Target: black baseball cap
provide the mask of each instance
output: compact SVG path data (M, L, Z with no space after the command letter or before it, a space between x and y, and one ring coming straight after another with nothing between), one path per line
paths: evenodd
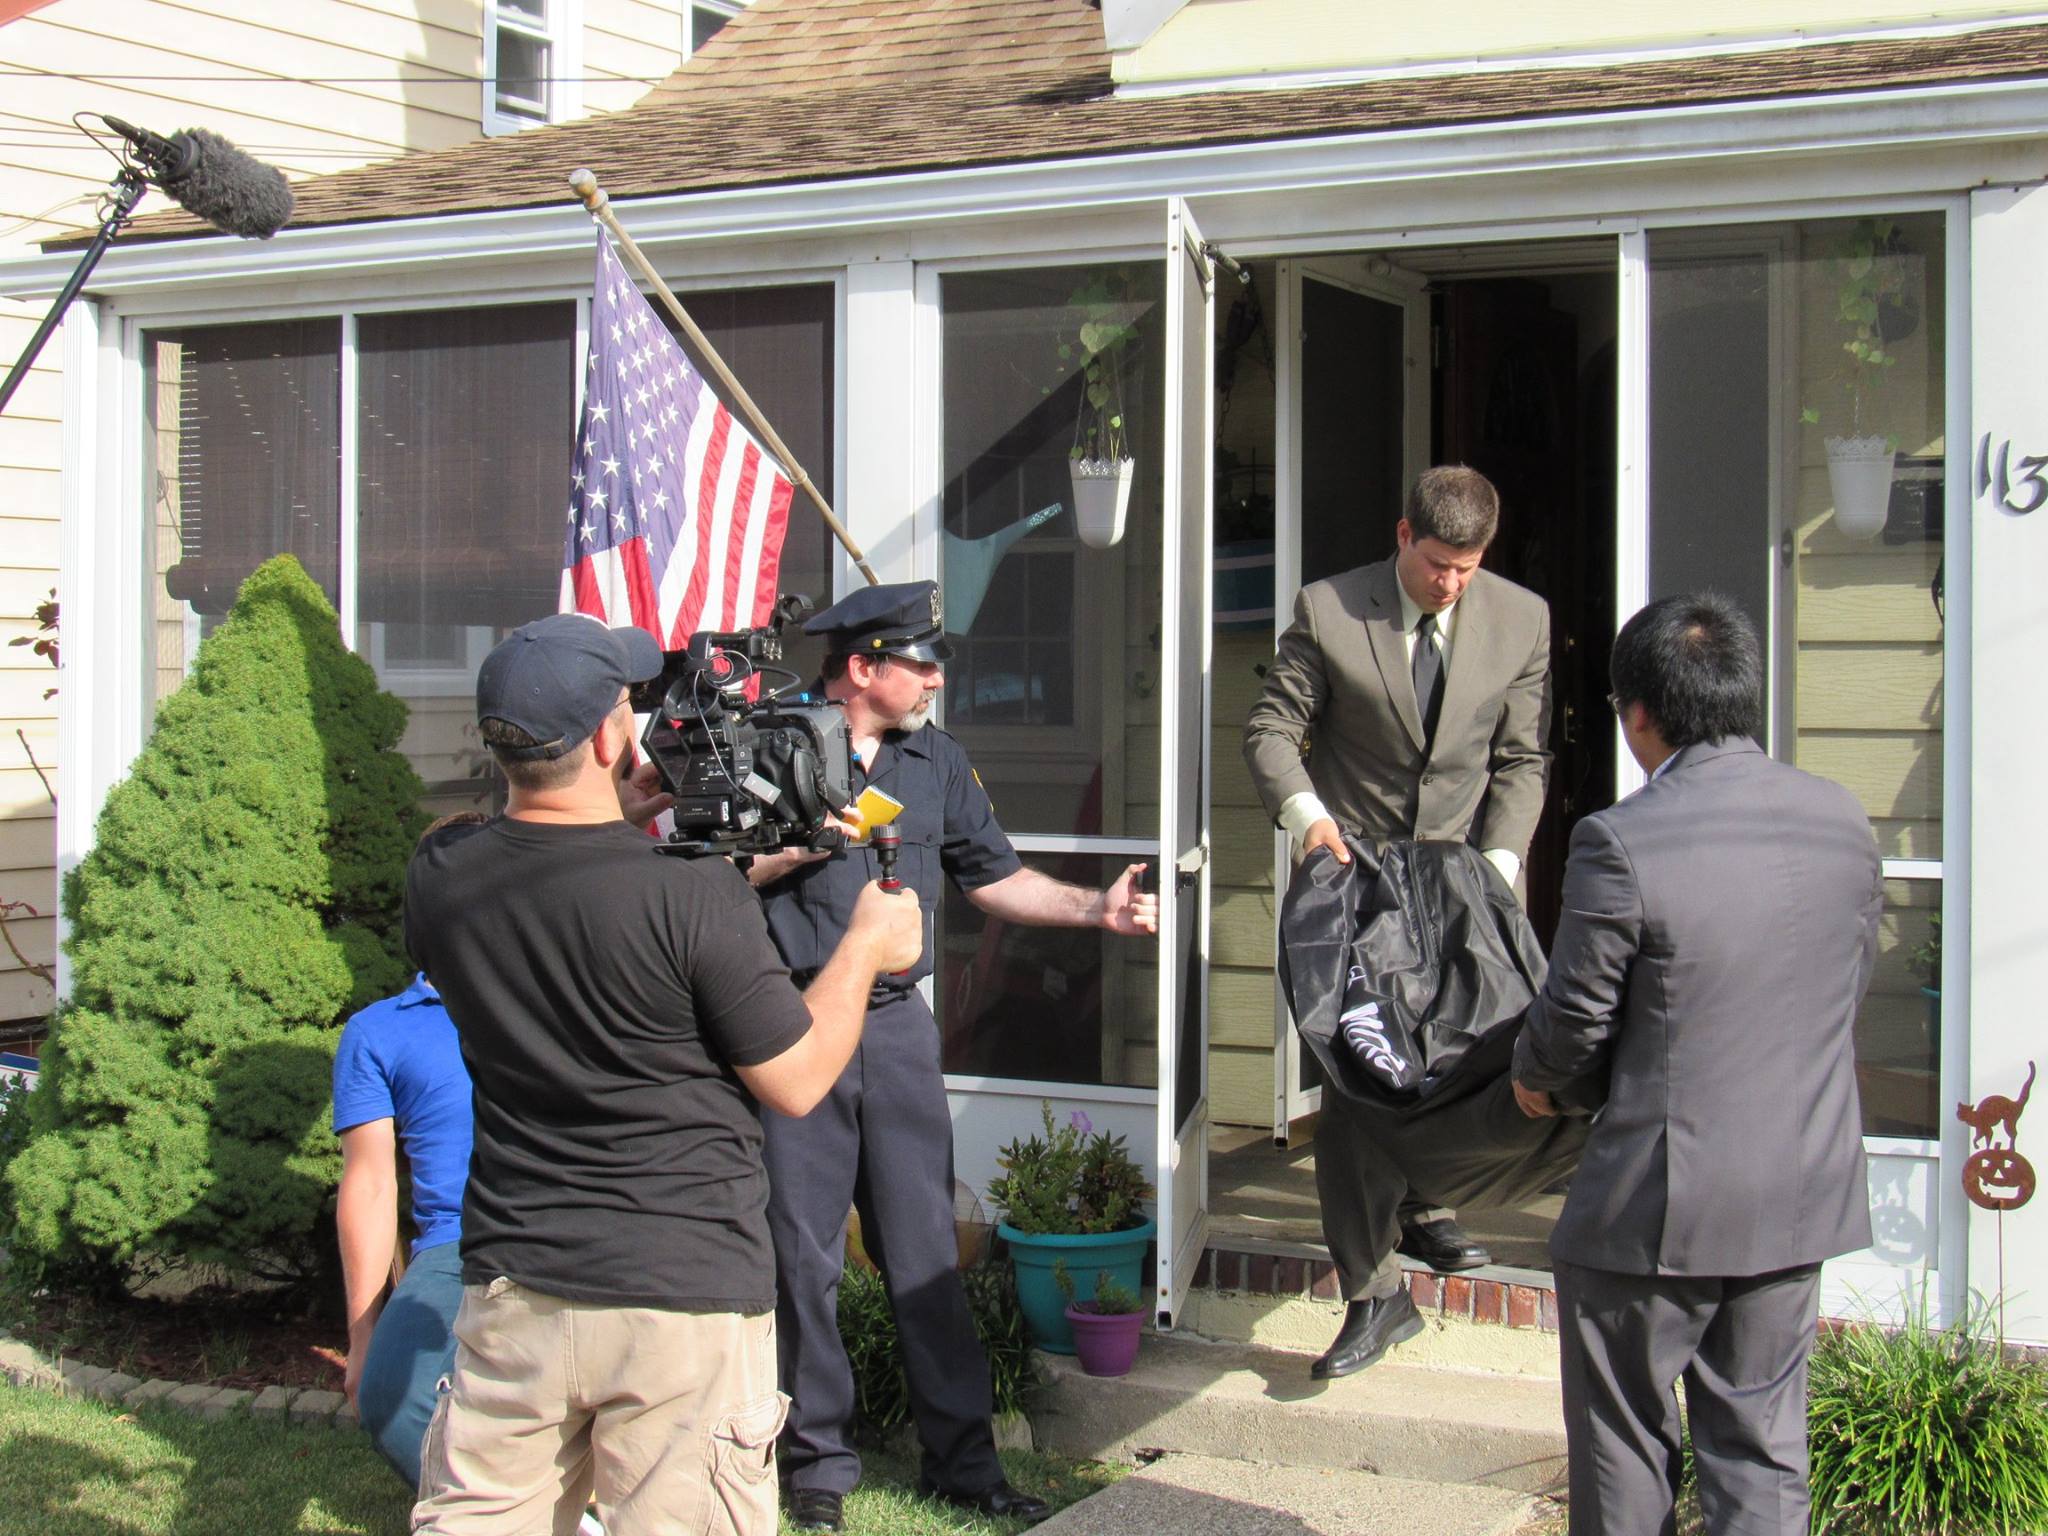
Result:
M563 612L521 626L490 652L479 669L476 693L477 719L499 719L531 736L540 745L519 749L492 748L495 755L509 761L540 761L558 759L590 738L617 706L621 689L661 674L664 656L654 637L637 628L611 628L589 615Z
M874 585L861 589L803 623L805 633L824 636L831 655L890 654L926 662L944 662L953 652L944 635L942 600L937 582L927 581Z

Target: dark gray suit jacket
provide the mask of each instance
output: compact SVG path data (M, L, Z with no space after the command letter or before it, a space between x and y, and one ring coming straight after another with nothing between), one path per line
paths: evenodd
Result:
M1880 862L1866 814L1843 787L1776 762L1745 738L1685 747L1652 783L1575 827L1564 881L1563 914L1543 992L1529 1008L1515 1054L1515 1079L1545 1090L1605 1069L1611 1086L1549 1246L1556 1260L1639 1275L1749 1276L1811 1263L1868 1246L1871 1234L1852 1028L1873 967L1881 903Z
M1543 807L1549 756L1544 746L1549 714L1550 627L1548 606L1535 594L1485 570L1477 572L1459 601L1437 733L1428 753L1407 654L1394 563L1388 559L1303 587L1260 696L1245 721L1244 752L1254 785L1273 817L1293 794L1313 789L1343 830L1376 841L1407 838L1468 842L1525 857Z

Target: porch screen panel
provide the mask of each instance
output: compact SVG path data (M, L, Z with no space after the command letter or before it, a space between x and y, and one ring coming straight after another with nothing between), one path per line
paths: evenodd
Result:
M983 914L948 884L942 899L933 998L942 1031L943 1068L947 1073L1081 1084L1155 1087L1158 1057L1151 1027L1157 992L1157 941L1114 936L1100 930L1015 925ZM1025 864L1059 880L1100 887L1116 879L1129 860L1120 855L1028 853Z
M402 747L426 782L434 810L480 802L495 792L494 776L473 725L474 671L488 650L512 628L556 609L560 581L567 471L573 441L575 306L563 303L361 315L357 322L357 648L374 664L385 687L407 701L411 714Z
M199 639L228 611L243 580L265 559L292 553L333 603L338 596L340 471L340 320L318 318L150 331L144 340L144 461L147 529L153 551L151 706L181 682Z
M942 575L953 656L942 701L945 724L966 746L1007 830L1014 834L1157 837L1160 556L1161 270L1154 263L947 275L943 280ZM1091 548L1078 538L1070 460L1087 422L1113 413L1135 466L1123 538L1108 548ZM1096 326L1135 326L1104 375L1105 404L1087 405L1084 338L1100 340ZM1028 519L1048 507L1058 512L1027 531Z
M1078 852L1028 851L1027 862L1071 882L1104 886L1144 854L1090 848L1093 838L1159 838L1162 612L1163 268L1155 261L948 274L942 278L942 532L939 564L952 657L940 701L944 724L966 746L1005 830L1024 843L1055 838ZM1156 1085L1157 942L1085 931L1005 929L950 892L939 917L946 964L986 980L963 990L943 967L934 993L949 1073L1140 1087ZM1103 453L1110 417L1134 466L1122 537L1102 548L1080 539L1070 461L1077 448ZM1090 347L1104 354L1095 402L1087 400Z
M1651 595L1714 586L1738 598L1765 630L1778 756L1848 787L1860 800L1895 877L1886 880L1878 966L1856 1030L1865 1132L1923 1139L1940 1135L1938 922L1941 902L1944 618L1942 473L1945 454L1944 224L1935 213L1651 234ZM1879 461L1864 492L1831 456L1830 438L1862 438Z

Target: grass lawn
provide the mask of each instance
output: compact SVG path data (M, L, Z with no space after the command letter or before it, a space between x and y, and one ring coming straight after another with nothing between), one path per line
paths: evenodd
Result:
M412 1498L360 1435L235 1418L210 1423L170 1409L131 1413L38 1390L0 1386L0 1536L297 1536L403 1536ZM869 1460L867 1482L847 1502L848 1530L858 1536L1012 1536L1017 1523L978 1520L915 1498L913 1464L879 1456ZM1118 1479L1123 1469L1023 1453L1004 1454L1011 1481L1061 1508Z

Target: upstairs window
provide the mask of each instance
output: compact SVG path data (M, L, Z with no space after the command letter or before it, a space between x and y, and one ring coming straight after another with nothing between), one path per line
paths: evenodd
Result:
M487 133L509 133L540 124L563 121L580 113L580 0L486 0L484 11L484 44L483 127Z
M749 0L693 0L684 7L685 56L692 55L700 49L746 6Z

